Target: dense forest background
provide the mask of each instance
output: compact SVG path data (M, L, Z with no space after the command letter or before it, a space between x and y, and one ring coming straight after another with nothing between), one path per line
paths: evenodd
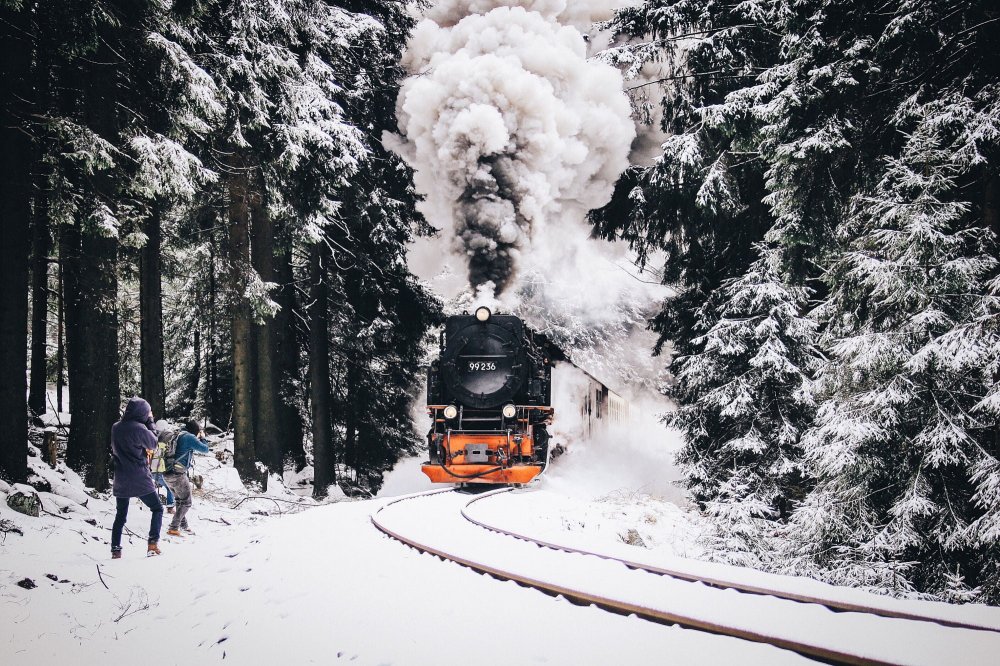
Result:
M676 381L668 391L680 408L667 419L687 438L680 458L693 499L712 523L719 557L757 567L957 601L1000 602L1000 59L1000 10L992 0L746 0L645 0L622 9L602 29L617 39L597 56L623 70L652 155L625 172L609 205L591 214L596 236L630 242L642 261L663 256L662 279L674 292L651 322ZM0 0L0 134L0 219L4 233L0 254L0 475L24 480L30 417L65 406L47 404L45 383L69 383L72 416L66 459L96 490L108 487L107 433L125 395L142 393L160 415L197 416L235 430L235 463L243 479L266 483L267 473L313 461L317 496L336 481L371 491L398 456L418 446L409 417L424 336L440 319L440 305L408 274L406 242L429 229L416 211L411 171L381 144L382 131L394 131L400 55L414 19L409 2L143 0L76 3Z
M21 375L30 367L28 405L33 416L56 410L72 412L66 460L96 490L108 487L108 428L119 417L122 398L138 393L149 400L156 416L195 417L235 430L235 464L243 479L262 482L288 465L305 466L304 442L309 441L318 496L337 480L361 489L378 489L382 472L417 444L409 412L423 335L439 315L438 303L420 288L405 267L405 245L421 228L407 166L380 146L382 130L392 129L400 54L413 19L404 2L323 2L314 0L54 3L0 2L2 109L3 302L2 353L3 473L24 480L28 435ZM52 404L45 382L71 387L68 405ZM30 329L30 359L25 356L25 333Z

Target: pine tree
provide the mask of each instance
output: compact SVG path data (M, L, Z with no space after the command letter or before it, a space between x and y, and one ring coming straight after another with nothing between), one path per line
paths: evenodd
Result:
M718 519L722 531L734 536L741 533L749 537L764 530L752 528L761 520L787 516L791 503L802 498L805 490L801 472L801 433L811 420L814 406L810 391L811 375L821 359L815 345L815 325L802 315L807 295L803 288L786 285L779 272L780 254L775 248L758 245L759 257L744 275L725 283L720 290L718 309L706 307L698 314L705 331L690 342L697 352L675 358L676 385L667 393L682 405L668 417L668 423L686 434L686 442L678 457L693 497L708 514ZM743 544L739 550L752 550L751 544ZM727 547L736 551L734 542Z
M884 102L868 94L879 72L873 52L881 21L863 2L831 2L827 0L806 0L802 2L779 2L773 15L781 35L781 60L758 76L760 84L753 101L753 114L762 121L759 148L765 167L765 201L775 220L768 232L767 240L782 247L782 267L792 281L808 283L820 300L824 297L825 286L819 279L834 244L832 235L843 217L852 193L871 180L878 150L892 150L894 134L879 113Z
M997 270L995 237L969 216L970 205L957 197L968 127L953 123L963 99L933 101L912 110L917 122L899 157L886 158L883 178L873 190L855 197L850 218L840 233L846 248L830 270L831 298L821 309L833 362L821 372L823 401L816 425L804 438L810 471L818 487L795 515L795 534L803 552L828 569L833 580L876 582L899 589L913 589L945 596L957 593L946 585L949 578L962 577L969 588L979 587L984 599L998 599L996 563L1000 545L995 521L984 516L996 495L995 415L983 401L994 381L986 362L994 353L996 337L968 324L996 310L996 298L987 293L986 282Z
M996 258L995 234L1000 228L998 64L986 34L997 18L987 2L897 0L874 12L862 1L779 0L725 7L713 3L649 2L621 12L615 24L634 39L612 54L636 70L646 58L665 58L672 97L664 100L665 160L622 179L614 203L597 217L598 230L630 239L639 249L666 247L669 279L679 290L658 321L664 342L673 340L680 355L677 421L691 437L686 453L696 492L718 492L715 455L725 451L710 419L699 421L714 386L742 387L755 397L768 383L744 384L740 366L718 363L707 347L706 334L727 332L726 319L744 310L729 278L757 279L744 248L764 236L777 280L799 295L804 285L821 305L813 314L827 358L817 366L801 366L805 383L812 368L822 368L819 421L808 430L805 487L819 484L795 515L790 535L809 563L829 567L824 575L836 581L882 583L961 599L992 598L997 525L996 347L996 294L987 288ZM732 138L752 160L742 169L761 180L736 179L738 197L725 197L709 187L705 146L728 148L719 138ZM719 53L724 72L690 66L705 54ZM739 228L751 235L743 245L733 240L734 221L748 217L755 222ZM697 202L716 202L716 212L735 200L735 213L706 215ZM725 473L753 474L763 459ZM693 120L672 125L686 104ZM749 350L760 352L765 341L744 339ZM691 52L671 44L677 38L691 39ZM797 428L809 427L810 410L804 410ZM771 37L747 40L757 26ZM713 512L749 506L713 504ZM913 567L905 564L921 557L929 564Z
M743 542L760 533L761 520L783 516L805 490L799 473L800 433L809 423L813 409L808 387L818 360L813 326L802 316L808 303L801 276L787 276L784 266L791 244L780 234L772 234L772 243L754 247L773 226L775 211L765 189L767 113L759 106L779 89L760 73L777 69L779 38L770 28L781 18L782 3L765 1L737 4L654 1L620 12L612 26L634 40L604 56L637 70L646 61L659 62L666 80L641 83L642 88L663 84L664 152L651 167L635 169L620 181L613 203L594 217L600 232L628 239L641 252L656 248L665 249L664 281L677 291L651 323L660 336L657 352L668 341L677 355L670 365L677 382L668 392L680 405L669 421L687 436L679 458L696 501L718 519L722 531Z
M994 92L997 66L983 37L992 15L984 2L895 2L875 14L865 2L788 2L779 12L783 62L760 77L772 87L758 102L758 113L765 122L761 151L768 164L768 201L776 221L767 238L787 248L782 267L794 278L811 280L819 298L832 297L816 313L830 361L824 369L818 422L806 438L811 471L820 483L794 521L793 539L830 580L887 585L967 599L978 582L989 579L983 554L996 546L984 541L974 548L962 525L976 516L969 504L971 482L985 467L955 472L965 464L944 456L931 416L946 414L956 432L967 432L988 460L996 457L995 439L982 410L971 416L973 402L948 404L937 391L982 397L987 388L949 374L978 357L986 339L969 325L990 309L983 298L990 248L989 195L996 171L998 117ZM924 566L906 564L926 555ZM943 363L943 348L955 359ZM887 435L887 422L899 427ZM995 594L984 587L975 594Z
M601 236L626 240L638 251L640 262L658 249L664 252L663 279L676 293L651 323L660 337L657 352L668 342L682 355L695 351L687 345L697 335L698 313L724 281L740 275L753 260L752 247L772 225L770 213L762 203L765 192L762 163L758 160L760 123L750 110L758 93L754 78L777 59L777 40L772 31L775 1L765 0L737 3L649 0L638 6L620 11L609 27L630 41L601 55L607 61L625 68L627 78L639 77L646 62L658 65L661 79L638 82L632 91L641 110L654 90L661 90L663 152L650 167L632 167L618 183L611 204L591 216Z
M377 19L360 22L348 41L314 37L311 41L338 70L338 79L354 82L337 95L347 119L359 129L366 150L349 185L335 191L340 198L335 223L327 225L324 238L333 252L320 254L328 274L330 296L337 305L330 318L331 350L334 366L332 412L337 431L343 433L332 456L354 471L352 480L362 491L375 492L381 485L383 476L403 454L413 453L422 442L413 427L409 409L415 397L425 333L439 318L439 304L417 284L406 265L406 247L414 232L425 227L415 208L416 201L411 172L399 157L382 147L382 133L395 130L394 103L403 73L398 61L414 19L403 2L341 3L345 8L362 10ZM329 30L330 21L315 24L317 30Z

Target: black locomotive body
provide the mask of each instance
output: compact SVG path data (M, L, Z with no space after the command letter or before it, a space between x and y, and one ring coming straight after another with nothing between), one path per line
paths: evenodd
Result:
M424 473L434 482L526 483L542 471L547 461L549 436L547 428L554 414L551 405L553 355L557 353L543 337L534 333L516 316L491 313L487 308L479 308L475 314L448 317L441 340L440 357L428 370L427 402L433 425L428 435L429 460L423 467Z

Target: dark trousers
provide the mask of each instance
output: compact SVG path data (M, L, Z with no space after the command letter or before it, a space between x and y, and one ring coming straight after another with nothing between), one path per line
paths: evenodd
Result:
M139 498L152 512L148 542L158 542L162 522L163 510L156 492L152 492ZM112 529L112 537L111 548L112 552L121 550L121 541L123 529L126 522L129 504L131 499L118 497L116 501L116 514Z

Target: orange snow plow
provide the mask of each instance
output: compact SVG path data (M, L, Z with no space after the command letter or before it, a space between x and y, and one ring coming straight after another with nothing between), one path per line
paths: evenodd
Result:
M430 461L422 466L423 473L434 483L475 483L526 484L540 474L544 467L544 462L533 462L534 438L495 432L448 432L432 436L431 447L432 455Z

